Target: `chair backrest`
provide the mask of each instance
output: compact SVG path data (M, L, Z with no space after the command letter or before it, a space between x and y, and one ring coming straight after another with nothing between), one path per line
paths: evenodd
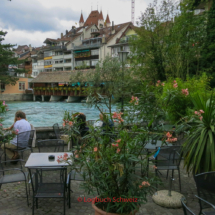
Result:
M38 145L39 152L45 153L52 152L64 152L64 147L66 146L63 140L55 139L50 139L48 140L42 140L37 142L37 147Z
M65 193L66 189L67 171L66 167L37 167L35 168L31 168L30 175L31 182L33 193L36 195L38 192L40 197L63 197Z
M32 143L34 136L35 130L32 130L23 132L17 134L17 147L24 148L28 147L32 147Z
M56 122L53 126L54 134L55 132L56 139L60 139L60 130L58 122L57 124Z
M194 176L194 179L196 183L198 194L199 197L215 205L215 172L208 172L206 173L202 173ZM201 210L202 209L208 208L211 206L200 200L199 201Z
M184 215L196 215L186 206L185 202L185 198L182 198L181 201L184 213Z
M175 166L179 166L180 165L181 157L181 146L162 146L164 147L160 147L160 149L159 153L156 158L156 160L167 160L166 165L168 166L170 163L171 165L174 164ZM165 165L164 161L163 163L162 161L162 165Z

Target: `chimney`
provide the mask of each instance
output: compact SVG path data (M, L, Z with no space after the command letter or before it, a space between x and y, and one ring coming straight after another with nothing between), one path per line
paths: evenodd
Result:
M63 37L63 33L61 33L61 40Z
M68 30L66 30L66 36L68 34Z
M29 44L29 50L31 53L32 49L31 44Z
M102 40L102 44L105 44L106 42L106 38L104 34L103 35Z
M114 21L112 21L112 32L110 33L115 34Z

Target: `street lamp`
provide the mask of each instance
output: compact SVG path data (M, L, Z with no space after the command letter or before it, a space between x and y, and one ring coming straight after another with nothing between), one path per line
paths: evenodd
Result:
M127 59L128 53L130 52L124 51L119 51L118 53L120 61L121 61L122 65L122 84L124 80L124 69L125 63ZM121 102L121 111L123 114L124 111L124 107L123 109L124 104L124 100L122 95Z

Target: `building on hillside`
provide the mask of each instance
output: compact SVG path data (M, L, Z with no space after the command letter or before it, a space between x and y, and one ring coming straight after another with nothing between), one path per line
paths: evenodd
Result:
M129 24L126 29L121 36L117 39L115 44L109 46L107 46L111 48L111 56L114 57L119 57L118 52L121 51L126 51L130 53L129 40L133 37L137 36L137 33L134 31L138 28L133 25L134 24Z
M96 65L99 61L104 59L107 55L112 56L111 47L117 43L118 43L120 39L122 42L122 37L124 34L126 30L127 34L127 39L131 34L135 34L134 30L133 32L134 27L133 25L130 21L129 23L125 23L117 25L112 24L112 26L100 29L91 32L91 36L85 39L83 39L81 44L79 45L74 45L72 49L73 52L75 69L84 68L82 67L89 68L95 68ZM127 48L125 49L129 49L128 46L128 42L127 44Z

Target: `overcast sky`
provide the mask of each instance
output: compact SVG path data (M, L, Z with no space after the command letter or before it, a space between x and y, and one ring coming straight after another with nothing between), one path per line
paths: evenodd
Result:
M10 43L20 45L30 44L34 47L42 46L46 38L59 38L61 32L65 33L66 30L70 30L72 26L79 22L82 9L85 21L91 11L91 9L96 10L98 5L99 10L102 8L104 19L106 18L107 13L109 13L110 21L118 24L131 21L131 0L14 0L10 1L6 0L0 0L0 29L8 32L6 37L4 43ZM152 0L135 0L136 18L136 22L141 14Z

